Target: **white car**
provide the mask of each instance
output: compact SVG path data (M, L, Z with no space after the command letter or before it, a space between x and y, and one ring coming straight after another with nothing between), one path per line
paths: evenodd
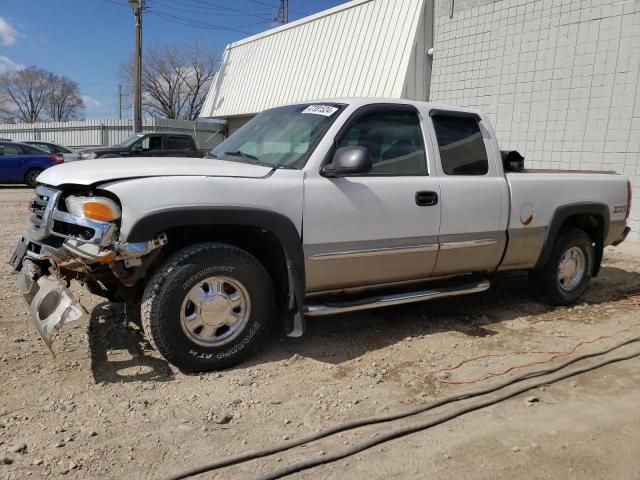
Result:
M48 169L39 176L29 225L12 259L36 327L48 345L59 326L80 316L79 306L66 286L70 279L78 279L93 293L128 305L128 311L138 315L150 341L168 361L185 370L198 371L225 368L238 363L267 337L271 322L281 318L290 337L304 333L304 315L318 316L485 291L492 273L509 270L528 270L533 293L546 302L563 305L578 301L599 271L604 247L621 243L629 232L627 224L632 191L628 179L618 174L524 170L518 154L501 154L494 129L486 116L477 110L409 101L356 98L295 104L264 111L209 153L211 158L97 159L89 170L80 164L65 164Z
M63 156L65 162L71 162L76 161L80 159L78 152L71 149L67 147L54 143L50 142L36 141L24 141L26 142L21 142L35 147L45 151Z

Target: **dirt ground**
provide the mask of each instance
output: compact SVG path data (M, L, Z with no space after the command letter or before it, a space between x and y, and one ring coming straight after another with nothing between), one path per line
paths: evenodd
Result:
M613 335L578 347L575 354L597 351L640 332L640 257L609 250L601 276L594 280L584 303L571 309L552 309L531 300L525 275L513 274L497 277L487 294L347 315L308 320L308 332L302 339L275 339L243 366L220 373L187 376L172 368L152 350L139 329L123 326L119 308L81 291L81 302L91 313L64 328L54 344L55 358L48 352L32 327L9 266L3 263L0 273L0 479L46 478L157 478L237 453L279 443L348 420L406 409L454 393L485 386L506 377L490 378L467 385L442 382L467 381L522 364L549 359L551 354L525 352L569 352L578 342ZM640 361L639 357L528 392L496 405L466 415L431 429L389 442L346 459L297 474L290 478L328 479L417 478L450 479L587 479L640 478ZM292 462L329 453L390 430L458 407L451 406L413 418L347 433L285 453L198 477L212 479L253 478ZM0 259L8 259L25 224L30 189L3 186L0 190ZM441 370L477 356L513 352L526 354L485 357L448 372ZM619 352L640 351L638 343Z

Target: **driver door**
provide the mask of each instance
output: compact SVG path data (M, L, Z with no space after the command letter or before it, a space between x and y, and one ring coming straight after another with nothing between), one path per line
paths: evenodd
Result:
M384 104L364 107L354 114L335 139L335 148L329 154L330 159L337 148L352 145L367 147L372 155L373 169L367 174L337 178L328 178L315 171L305 178L304 229L304 248L307 277L307 291L314 292L416 280L429 277L434 269L438 252L438 236L440 224L439 186L437 179L429 176L424 136L426 121L413 106Z
M163 143L163 135L155 135L151 134L144 137L133 146L131 150L133 156L164 156Z

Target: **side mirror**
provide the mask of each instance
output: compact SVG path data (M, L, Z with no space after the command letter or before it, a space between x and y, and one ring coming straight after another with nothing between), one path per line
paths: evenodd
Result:
M340 148L335 152L332 163L325 165L322 170L322 174L326 177L334 178L355 175L365 174L370 172L373 164L371 156L368 148L359 146L348 146Z
M137 145L135 146L133 146L131 150L133 154L134 153L141 153L143 152L143 148L141 146Z

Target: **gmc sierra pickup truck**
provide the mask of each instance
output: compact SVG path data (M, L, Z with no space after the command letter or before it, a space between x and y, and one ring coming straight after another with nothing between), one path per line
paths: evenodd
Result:
M416 102L369 99L338 99L279 107L262 112L202 159L156 158L151 167L147 159L98 161L85 168L81 162L49 168L39 176L28 225L10 262L20 272L19 283L30 308L34 323L48 347L56 330L82 313L68 285L74 278L95 294L127 305L126 312L140 320L152 345L170 362L183 370L200 371L224 368L236 364L265 339L273 321L279 318L288 336L303 335L305 318L486 291L492 273L510 270L528 270L533 293L550 304L565 305L577 301L599 271L604 247L625 240L632 188L623 175L588 172L526 171L518 154L501 154L490 120L477 110Z

